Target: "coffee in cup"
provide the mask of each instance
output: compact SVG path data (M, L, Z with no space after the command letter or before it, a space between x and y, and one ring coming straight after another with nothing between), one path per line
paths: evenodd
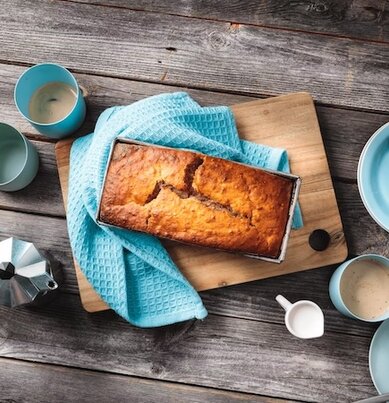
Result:
M369 322L378 322L389 318L389 259L383 256L372 254L368 254L359 256L344 263L336 269L330 280L329 289L330 298L337 309L342 313L347 316Z
M54 123L61 120L67 116L74 107L77 101L77 90L71 86L63 82L53 82L46 84L36 90L31 97L29 105L29 117L36 122L46 124Z
M340 282L340 290L344 303L351 312L357 316L369 320L373 320L385 314L389 309L389 267L378 261L368 259L366 260L358 260L353 262L345 269Z

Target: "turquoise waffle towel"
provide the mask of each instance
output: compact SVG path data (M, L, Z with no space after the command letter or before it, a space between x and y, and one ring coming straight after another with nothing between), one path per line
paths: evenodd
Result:
M156 327L195 318L202 319L208 314L198 294L182 275L158 240L146 234L101 226L96 223L95 218L112 141L118 136L168 146L192 149L204 153L263 167L285 171L289 170L286 152L239 140L233 115L229 107L201 107L184 92L154 96L125 107L113 107L102 113L97 122L94 133L76 140L71 148L68 202L68 230L74 255L88 280L106 303L120 315L133 324L142 327ZM296 211L294 221L294 227L302 226L301 213Z

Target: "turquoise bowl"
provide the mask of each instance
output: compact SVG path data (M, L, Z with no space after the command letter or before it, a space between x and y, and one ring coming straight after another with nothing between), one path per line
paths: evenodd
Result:
M363 202L370 215L382 228L389 232L389 122L376 131L366 144L361 154L358 166L357 178L359 191Z
M37 150L20 132L8 124L0 123L0 190L10 192L19 190L27 186L33 180L37 173L39 165L39 159Z
M369 352L369 367L372 380L377 390L380 394L389 393L389 320L386 320L380 325L372 339Z
M74 76L65 68L57 64L51 63L45 63L36 65L26 70L19 78L16 84L14 92L14 101L19 111L40 133L49 137L58 139L69 135L76 131L82 124L85 118L86 112L86 107L84 98L81 90ZM44 124L32 120L29 115L29 106L30 100L35 91L46 84L52 82L62 82L71 86L76 90L77 96L73 109L62 119L53 123Z

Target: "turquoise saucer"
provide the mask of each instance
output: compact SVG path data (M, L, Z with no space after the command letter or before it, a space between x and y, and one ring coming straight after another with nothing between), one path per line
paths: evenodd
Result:
M389 393L389 324L389 320L386 320L380 325L372 339L369 354L369 366L371 377L376 388L380 394Z
M389 122L375 132L366 144L361 154L358 167L358 173L357 178L359 191L363 202L370 215L384 229L389 232Z

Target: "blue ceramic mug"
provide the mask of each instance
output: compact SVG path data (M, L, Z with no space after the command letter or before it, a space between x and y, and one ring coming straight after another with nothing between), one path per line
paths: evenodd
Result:
M385 320L389 318L389 309L382 315L373 319L368 319L362 318L353 313L346 305L342 297L341 290L341 285L342 277L346 269L353 263L366 260L375 261L385 266L389 269L389 259L383 256L375 254L364 254L352 259L345 262L338 267L333 274L330 280L329 287L329 294L332 302L335 306L338 311L344 315L352 318L361 320L367 322L379 322Z
M69 135L77 130L82 124L85 118L86 112L86 107L84 98L81 90L74 76L65 68L57 64L51 63L45 63L36 65L26 70L19 78L15 86L14 97L15 103L19 111L41 134L54 138L61 138ZM43 123L32 120L30 114L30 101L34 93L39 89L52 82L58 82L67 84L73 89L76 94L74 105L68 114L61 119L52 123Z
M39 158L36 148L17 130L8 124L0 123L0 191L16 191L25 187L33 180L37 173L39 164Z

